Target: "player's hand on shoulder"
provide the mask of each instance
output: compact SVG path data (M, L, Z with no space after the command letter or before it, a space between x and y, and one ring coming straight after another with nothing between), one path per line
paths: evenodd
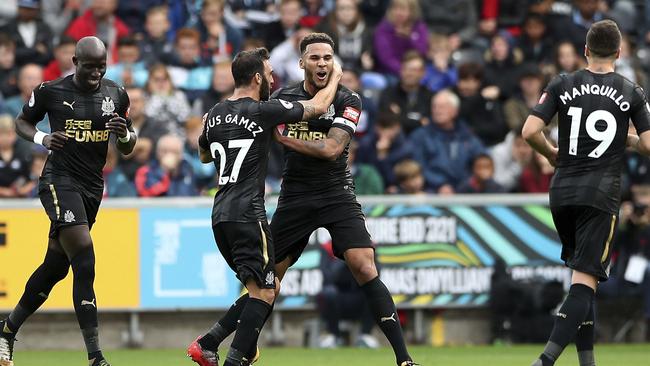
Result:
M67 135L62 131L57 131L48 135L43 138L43 146L49 150L55 151L63 148L68 139Z
M126 136L129 132L127 128L126 120L122 117L117 114L118 113L113 113L112 117L106 124L106 128L117 135L117 136L122 138Z

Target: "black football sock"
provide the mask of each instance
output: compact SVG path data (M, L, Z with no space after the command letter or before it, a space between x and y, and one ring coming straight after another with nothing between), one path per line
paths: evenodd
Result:
M554 327L552 331L548 342L545 347L544 351L540 356L539 360L542 366L550 366L554 364L561 354L567 345L575 336L579 327L585 320L590 309L594 296L594 290L585 285L579 284L573 284L570 289L569 293L557 315Z
M256 342L266 319L271 311L271 305L259 299L253 298L249 298L240 318L238 326L229 352L226 359L225 365L235 365L239 366L243 358L247 356L246 351L251 349Z
M74 277L73 280L73 298L75 311L80 328L85 329L94 328L98 327L97 314L97 304L93 286L95 275L95 259L94 252L92 247L88 247L77 253L71 261L72 269Z
M102 353L99 346L98 330L97 326L92 328L84 329L81 330L88 355L88 360L97 359L102 359L103 357Z
M254 334L254 342L251 343L251 347L249 349L247 353L247 356L248 360L252 360L255 356L257 352L257 345L260 333L255 334L257 335ZM272 313L275 305L275 301L272 305L271 303L270 309L265 319L263 324L266 324Z
M596 366L595 361L593 349L594 349L594 339L595 317L595 304L592 299L589 310L585 319L580 326L576 334L575 342L580 366Z
M11 332L16 333L28 317L34 313L47 299L53 287L60 281L65 278L69 270L70 264L65 254L52 250L48 249L44 261L34 272L26 283L24 292L17 306L10 314L7 320L7 326Z
M411 360L406 347L400 322L395 305L390 293L378 276L361 286L376 322L389 341L394 351L398 365L407 360Z
M202 348L209 350L216 351L223 340L236 330L238 321L249 298L249 294L247 293L236 300L234 304L230 307L224 316L217 322L213 326L205 335L201 337L198 341Z

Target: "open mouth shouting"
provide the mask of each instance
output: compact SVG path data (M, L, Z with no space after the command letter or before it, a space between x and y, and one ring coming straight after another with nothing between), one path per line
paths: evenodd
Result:
M316 72L316 76L317 80L321 82L325 82L327 80L328 72L323 70L324 71L320 71Z

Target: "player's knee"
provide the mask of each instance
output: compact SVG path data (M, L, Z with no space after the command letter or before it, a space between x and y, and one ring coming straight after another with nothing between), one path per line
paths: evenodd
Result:
M275 282L274 294L276 298L279 296L280 292L281 284L280 280L276 277Z
M47 269L48 273L48 277L55 283L60 281L64 279L67 275L69 271L70 265L66 255L57 251L52 250L48 250L43 265L43 267Z
M374 263L371 261L362 261L364 262L355 263L351 268L351 270L358 282L363 283L371 280L376 277L378 273Z
M71 263L74 275L83 278L90 279L94 279L95 275L95 259L94 252L91 247L89 247L76 254L75 258L72 258Z

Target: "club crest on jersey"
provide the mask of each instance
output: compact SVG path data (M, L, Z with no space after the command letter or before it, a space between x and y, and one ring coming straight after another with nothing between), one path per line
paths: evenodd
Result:
M331 104L328 109L326 113L322 114L319 118L320 119L326 119L333 120L334 118L335 113L335 109L333 104Z
M268 272L265 279L265 283L268 285L273 285L275 282L275 278L274 273L275 272L272 271Z
M112 115L115 110L115 108L113 100L109 97L105 97L105 98L102 102L102 112L103 110L102 116Z

